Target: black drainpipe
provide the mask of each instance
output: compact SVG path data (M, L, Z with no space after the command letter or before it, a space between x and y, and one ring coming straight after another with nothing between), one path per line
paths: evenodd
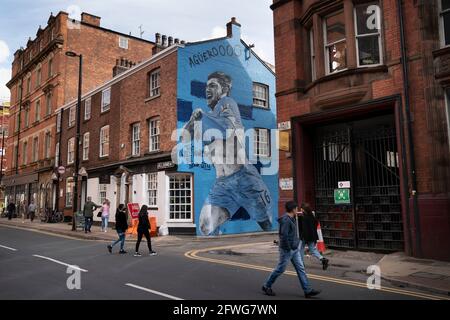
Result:
M415 165L413 133L411 122L410 100L409 89L409 79L408 60L407 55L405 35L403 13L403 4L402 0L398 0L397 3L400 28L400 33L402 57L401 59L402 63L403 71L405 106L405 110L407 125L407 138L409 149L410 175L411 177L411 194L413 201L413 205L415 232L415 243L416 245L415 256L422 257L422 251L420 225L419 211L418 207L417 190L416 163Z

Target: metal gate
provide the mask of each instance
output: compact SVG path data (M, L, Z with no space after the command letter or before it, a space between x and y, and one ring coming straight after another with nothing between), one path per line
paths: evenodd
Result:
M396 251L403 251L403 227L401 218L399 166L395 127L392 116L384 116L365 120L317 128L314 137L315 194L316 202L316 213L321 223L325 243L332 247L367 250ZM350 202L345 204L337 203L335 197L335 191L340 188L339 182L350 182Z

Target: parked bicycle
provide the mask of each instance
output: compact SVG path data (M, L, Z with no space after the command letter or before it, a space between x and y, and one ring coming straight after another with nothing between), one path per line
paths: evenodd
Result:
M47 208L43 210L41 210L40 217L40 218L42 222L51 223L59 223L63 221L64 217L63 213L61 212L56 212L56 210L52 210L48 208Z

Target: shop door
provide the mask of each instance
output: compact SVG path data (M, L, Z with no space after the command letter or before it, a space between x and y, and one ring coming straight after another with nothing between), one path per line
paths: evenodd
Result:
M316 204L316 214L320 220L325 243L330 247L379 251L403 251L403 227L401 219L399 166L394 120L392 116L384 116L365 120L323 127L316 129L314 136L315 196Z

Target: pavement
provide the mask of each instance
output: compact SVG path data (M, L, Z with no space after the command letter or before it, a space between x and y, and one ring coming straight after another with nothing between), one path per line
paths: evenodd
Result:
M450 296L450 263L440 261L417 259L407 256L403 253L384 254L368 252L333 250L328 249L324 254L330 261L329 269L336 278L352 281L366 282L368 275L367 271L369 266L379 265L384 284L394 287L408 288L445 296ZM278 247L274 242L277 238L277 233L259 233L216 237L176 236L172 235L153 237L152 242L155 247L184 247L188 244L194 248L200 247L201 255L204 259L220 263L219 259L224 259L230 263L255 265L260 266L269 270L276 265L278 256ZM43 223L35 220L32 224L28 219L24 222L20 219L9 220L2 218L0 222L0 226L62 236L70 239L89 240L108 242L117 239L116 231L110 228L107 233L101 232L99 226L92 226L92 233L85 234L83 230L71 231L71 223ZM321 263L313 257L306 255L305 262L306 268L312 272L318 273L320 277L327 274L321 267ZM127 243L136 242L136 236L127 236Z

